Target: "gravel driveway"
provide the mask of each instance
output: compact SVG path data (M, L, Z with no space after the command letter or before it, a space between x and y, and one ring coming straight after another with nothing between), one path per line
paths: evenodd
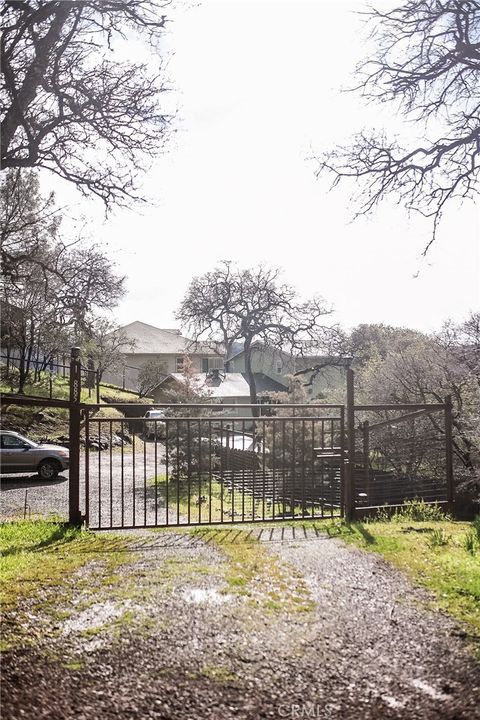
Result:
M163 523L165 518L164 505L160 497L155 498L155 489L145 484L151 478L164 472L165 468L161 461L164 450L163 444L158 443L156 457L154 443L145 443L144 449L134 454L128 450L122 454L117 448L113 451L105 450L100 453L91 450L89 463L90 471L90 519L92 527L103 526L125 526ZM35 475L4 475L1 479L0 507L1 519L39 514L45 516L53 514L63 518L68 518L68 470L55 481L42 481ZM81 458L81 510L85 513L85 455L82 449Z
M226 583L233 562L226 543L233 537L246 557L246 533L203 534L202 539L170 532L134 534L137 557L121 570L120 592L97 586L100 562L91 570L90 597L85 589L62 601L59 595L54 619L30 606L22 616L23 624L35 623L38 644L7 653L3 662L3 720L23 718L116 718L124 720L164 719L168 720L289 718L435 720L473 720L480 717L480 666L475 662L455 621L427 607L431 597L425 591L413 588L405 578L378 557L347 547L335 539L273 527L261 533L259 551L267 558L265 577L253 577L245 588ZM306 593L302 611L272 603L272 598L287 593ZM131 622L119 626L116 620L126 610Z

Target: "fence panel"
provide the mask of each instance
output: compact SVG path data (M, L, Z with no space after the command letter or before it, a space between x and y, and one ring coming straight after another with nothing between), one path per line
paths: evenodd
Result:
M344 452L343 406L336 406L336 415L307 406L292 408L263 405L261 416L220 414L204 407L168 408L164 419L89 417L86 424L86 476L87 520L91 528L170 526L235 523L332 517L340 515ZM132 441L115 448L118 438L130 437Z

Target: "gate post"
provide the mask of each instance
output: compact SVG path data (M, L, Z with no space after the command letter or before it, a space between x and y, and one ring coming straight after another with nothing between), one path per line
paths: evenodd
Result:
M365 471L365 490L367 497L367 505L372 505L370 494L370 470L369 466L370 458L370 441L369 420L364 421L362 426L363 434L363 451Z
M344 494L345 502L345 517L348 523L354 519L355 511L354 470L355 452L355 427L354 404L354 372L350 367L347 370L347 459L345 477L345 490Z
M446 468L447 502L448 511L454 516L454 486L453 463L453 448L452 425L452 399L450 394L444 398L445 408L445 416Z
M69 523L75 525L81 525L80 496L80 414L81 380L80 348L75 347L71 349L70 372L70 397L69 420Z

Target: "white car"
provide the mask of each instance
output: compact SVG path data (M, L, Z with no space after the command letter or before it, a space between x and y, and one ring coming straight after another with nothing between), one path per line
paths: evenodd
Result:
M166 423L161 421L165 418L165 412L160 409L150 409L144 416L145 420L144 427L144 437L147 439L164 438L166 435Z

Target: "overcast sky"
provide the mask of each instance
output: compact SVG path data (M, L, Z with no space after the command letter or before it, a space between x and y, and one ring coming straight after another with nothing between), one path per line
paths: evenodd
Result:
M355 62L365 56L365 30L355 11L365 6L363 2L216 0L204 0L199 6L173 9L165 46L172 54L167 72L175 88L174 102L178 105L177 131L167 154L158 160L145 179L145 187L157 204L135 211L119 211L105 223L94 204L78 204L84 213L95 217L91 236L107 245L121 272L128 275L128 295L114 314L122 325L137 319L162 327L176 326L173 315L192 276L207 272L221 259L231 259L244 266L266 263L283 267L285 280L296 286L304 297L319 292L335 309L334 320L348 327L361 323L380 322L426 330L437 329L448 316L458 321L480 306L479 212L471 204L449 210L438 234L438 240L423 261L421 252L429 240L430 225L419 217L408 218L404 209L387 202L374 216L351 223L353 213L346 188L328 192L329 182L315 179L315 163L307 158L346 139L364 126L386 127L394 132L401 127L390 111L361 105L358 97L340 90L352 84Z

